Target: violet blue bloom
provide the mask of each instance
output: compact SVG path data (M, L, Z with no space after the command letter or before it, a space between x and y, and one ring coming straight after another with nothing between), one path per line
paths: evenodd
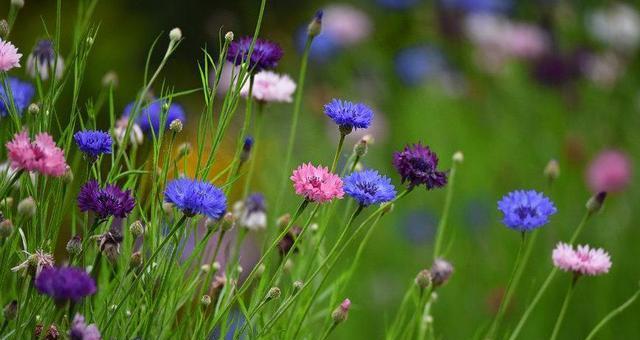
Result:
M80 150L87 155L94 159L103 154L111 154L113 141L111 135L105 131L86 130L84 131L79 131L74 134L74 139Z
M396 197L396 191L389 178L381 175L375 170L364 170L362 171L354 172L343 179L344 185L344 192L358 202L361 206L366 206L388 202L392 200Z
M144 132L150 132L152 128L156 135L159 133L162 122L161 120L162 108L164 101L162 100L155 100L147 105L142 107L135 122ZM166 120L164 123L165 130L173 120L178 119L184 123L186 120L186 115L182 106L176 103L171 103L166 114ZM123 117L129 117L136 102L132 102L126 106L123 112Z
M167 185L164 193L165 197L165 201L173 204L186 215L190 217L201 214L215 220L220 219L226 211L227 203L226 198L222 190L210 183L188 178L179 178L170 181Z
M96 291L96 285L94 279L85 271L79 268L71 267L45 267L35 279L35 287L41 293L49 296L59 303L63 303L70 300L76 302L87 296L94 294Z
M35 88L31 83L22 81L14 77L8 77L7 84L11 91L11 95L16 109L19 115L28 107L35 93ZM10 109L9 98L4 90L4 86L0 86L0 117L4 117L8 115Z
M557 210L552 201L541 193L531 190L526 191L522 190L518 190L509 193L498 202L498 208L503 214L503 218L502 222L509 228L521 231L529 231L541 227L549 222L549 217L557 212Z

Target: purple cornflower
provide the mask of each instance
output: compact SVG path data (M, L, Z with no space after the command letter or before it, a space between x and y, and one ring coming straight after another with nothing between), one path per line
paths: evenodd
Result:
M83 131L79 131L74 134L74 139L80 150L87 155L94 159L103 154L111 154L113 141L110 134L104 131L87 130Z
M76 314L72 322L71 327L69 331L69 335L71 340L101 340L102 338L100 332L95 324L86 324L84 316Z
M531 190L526 191L522 190L518 190L509 193L498 202L498 208L504 215L502 222L508 227L520 231L528 231L543 226L549 222L549 217L557 212L557 210L552 201L551 201L541 193Z
M165 201L173 204L186 215L190 217L197 214L201 214L215 220L220 219L226 211L226 198L222 190L210 183L186 178L179 178L169 182L165 190Z
M94 211L99 219L104 219L110 216L125 218L133 209L135 205L135 201L131 194L130 190L123 191L118 187L114 185L108 185L101 189L97 181L91 180L84 185L81 189L77 199L78 205L81 211Z
M45 294L53 298L56 302L63 303L69 300L77 302L84 297L96 293L96 284L92 277L82 269L73 267L47 267L42 270L35 280L35 286L40 293Z
M335 99L324 105L324 113L336 123L340 127L341 133L346 134L350 133L353 129L369 127L373 118L373 112L369 107L364 104L345 101L337 99Z
M35 88L31 83L22 81L17 78L12 77L8 77L7 82L8 88L10 89L14 104L18 114L21 114L27 107L30 103L35 93ZM9 98L5 91L4 86L0 86L0 117L3 117L9 114L10 109Z
M39 75L42 80L48 80L50 73L53 73L56 79L60 79L62 77L64 70L64 62L62 58L56 55L53 41L49 39L43 39L38 41L32 52L28 57L26 66L27 72L31 77L35 78Z
M447 181L447 173L442 171L437 171L438 162L438 158L436 154L430 150L429 146L424 146L420 143L405 147L403 151L394 153L393 158L393 164L396 169L402 178L402 182L409 182L409 188L424 184L428 190L446 185Z
M258 38L255 42L251 55L249 63L249 68L252 73L256 73L266 69L274 69L283 55L283 50L277 43ZM253 38L248 36L246 36L230 43L227 55L227 60L232 63L239 66L246 61Z
M156 135L159 133L161 124L163 123L161 119L163 110L164 100L153 100L151 103L141 108L138 116L134 122L145 132L149 132L153 129ZM165 130L173 120L178 119L184 123L186 120L185 112L181 105L173 102L169 107L166 113L166 120L164 123ZM123 117L129 117L136 102L132 102L126 106L123 112Z
M354 172L343 179L344 184L343 188L345 193L353 198L362 206L366 206L383 203L393 200L396 195L396 191L389 178L381 175L376 170L364 170L362 171Z

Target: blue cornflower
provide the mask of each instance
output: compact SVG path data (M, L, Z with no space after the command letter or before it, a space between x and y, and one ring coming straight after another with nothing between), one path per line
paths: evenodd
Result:
M369 107L364 104L345 101L337 99L334 99L324 106L324 113L332 119L335 123L339 125L340 129L343 134L349 134L353 129L362 128L366 128L370 126L373 116L373 112Z
M453 10L461 11L467 13L504 13L509 11L513 6L513 0L440 0L440 4L443 8Z
M157 135L160 131L162 107L165 101L161 100L154 100L146 106L141 108L140 112L135 122L144 132L150 132L152 128ZM186 120L186 116L182 106L176 103L172 103L169 108L166 114L167 116L164 126L165 130L173 120L178 119L184 123ZM123 114L124 117L129 117L136 102L132 102L125 107Z
M309 53L312 60L322 63L327 62L337 55L342 49L340 43L336 37L329 32L322 31L316 36L315 36L311 44L310 52ZM301 54L304 50L308 36L308 30L306 25L302 25L295 33L294 40L296 48Z
M427 45L418 45L401 49L395 57L394 63L396 73L402 82L410 86L415 86L420 85L429 79L444 73L446 66L446 62L441 52L435 47Z
M102 131L86 130L84 131L79 131L74 134L74 139L80 150L84 153L92 158L96 158L102 154L111 154L113 141L109 133Z
M419 4L419 0L377 0L376 2L382 7L394 10L405 10L415 6Z
M165 201L173 204L187 216L193 216L197 214L201 214L216 220L220 219L226 211L227 202L223 191L210 183L186 178L179 178L169 182L165 190Z
M518 190L509 193L498 202L498 209L504 214L503 223L510 228L521 231L528 231L543 226L549 222L549 217L558 211L551 200L550 200L541 193L531 190L526 191L522 190Z
M31 83L22 81L17 78L9 77L7 81L14 103L16 109L19 115L25 110L30 103L35 93L35 88ZM10 105L8 102L8 97L5 92L4 87L0 85L0 117L3 117L9 114Z
M362 171L354 172L343 179L343 184L344 192L353 198L362 206L366 206L383 203L393 200L396 195L396 191L389 178L381 175L376 170L364 170Z

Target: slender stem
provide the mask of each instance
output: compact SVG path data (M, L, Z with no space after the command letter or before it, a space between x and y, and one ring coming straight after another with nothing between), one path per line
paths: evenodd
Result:
M324 333L320 338L320 340L326 340L333 331L336 328L337 324L336 322L333 322L330 327L328 327L326 331Z
M640 294L640 288L626 301L621 305L606 315L593 329L584 340L592 340L595 336L607 323L620 314L626 309L633 304Z
M346 135L347 134L345 134L341 132L340 134L340 138L338 144L334 157L330 170L330 172L334 172L335 169L337 165L338 159L339 161L340 156L344 143Z
M449 174L448 180L447 191L444 205L443 209L443 213L438 226L436 233L437 233L434 248L433 258L434 260L441 256L441 250L448 219L451 204L453 195L453 191L455 182L455 176L456 172L457 162L453 162L453 164Z
M569 304L572 294L573 294L575 285L577 281L578 276L574 276L565 296L562 306L554 327L550 340L555 340L557 337Z
M425 338L426 332L428 328L429 323L430 311L431 310L433 290L434 290L433 285L430 285L428 289L425 297L426 301L424 303L423 312L419 320L418 325L418 335L417 339L421 340Z

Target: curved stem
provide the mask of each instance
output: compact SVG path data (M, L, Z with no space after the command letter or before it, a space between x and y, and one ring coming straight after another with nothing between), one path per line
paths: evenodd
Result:
M453 162L452 168L450 170L445 201L443 209L443 213L436 231L437 233L434 248L433 258L434 260L442 255L441 252L442 243L444 238L445 230L447 224L449 213L452 200L455 181L455 176L456 172L457 162Z
M592 340L595 336L607 323L620 314L627 308L633 304L640 294L640 288L626 301L621 305L606 315L593 329L584 340Z
M569 304L578 276L574 276L574 277L568 289L559 314L554 327L550 340L555 340L557 337Z

